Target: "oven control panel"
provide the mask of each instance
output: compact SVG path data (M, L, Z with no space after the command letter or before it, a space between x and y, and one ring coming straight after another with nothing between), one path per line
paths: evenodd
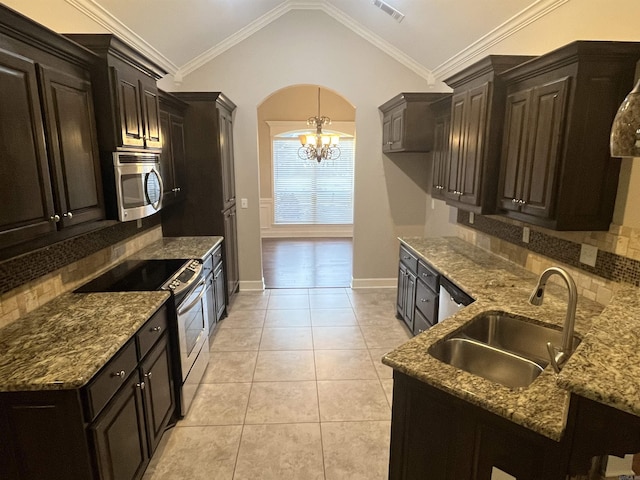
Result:
M162 286L162 289L167 289L177 293L186 289L199 278L202 270L202 264L199 260L190 260L170 279Z

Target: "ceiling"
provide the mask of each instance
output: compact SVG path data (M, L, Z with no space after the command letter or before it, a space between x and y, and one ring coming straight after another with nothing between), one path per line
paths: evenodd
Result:
M389 4L404 14L404 19L399 23L374 5L372 0L106 0L66 0L71 4L111 31L127 40L177 77L183 76L235 45L281 16L293 10L320 10L389 54L421 76L430 79L465 56L465 52L488 48L492 40L510 29L516 28L542 12L554 8L568 0L387 0Z

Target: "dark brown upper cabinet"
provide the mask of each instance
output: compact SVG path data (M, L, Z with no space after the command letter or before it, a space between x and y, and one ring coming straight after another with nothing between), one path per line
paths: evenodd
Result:
M162 148L160 160L160 165L164 188L163 201L163 207L184 199L186 194L186 155L184 131L184 115L188 105L176 97L164 91L160 91L160 124L162 143Z
M450 142L449 143L451 122L451 94L441 100L432 104L430 108L434 120L432 157L433 163L432 171L431 196L438 199L444 200L444 190L447 183L449 150Z
M383 140L382 149L383 153L420 152L429 152L433 147L433 118L429 105L449 95L441 93L402 93L378 107L383 114Z
M160 103L156 81L167 73L164 69L145 57L111 34L70 34L66 36L97 54L99 58L92 70L95 93L95 101L97 113L100 151L113 152L119 149L138 148L160 150L162 146L160 126Z
M577 41L502 73L507 92L506 96L498 203L499 212L509 217L555 230L609 230L616 197L620 165L620 160L611 158L609 152L609 138L611 125L619 104L633 85L635 65L640 56L640 43L621 42Z
M526 56L513 56L491 55L459 72L445 81L453 90L451 112L448 160L446 166L446 179L441 192L447 203L453 206L477 213L494 213L495 207L499 168L499 160L505 97L504 85L498 74L531 58Z
M0 7L0 133L0 214L0 249L20 245L26 249L36 240L40 242L33 249L64 237L58 230L104 218L102 187L89 66L95 57L77 45L5 7Z

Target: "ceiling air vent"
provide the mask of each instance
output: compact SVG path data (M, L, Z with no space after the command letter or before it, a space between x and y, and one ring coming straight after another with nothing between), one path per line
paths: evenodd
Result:
M399 23L404 19L405 15L387 3L381 0L373 0L373 4L384 12L390 16Z

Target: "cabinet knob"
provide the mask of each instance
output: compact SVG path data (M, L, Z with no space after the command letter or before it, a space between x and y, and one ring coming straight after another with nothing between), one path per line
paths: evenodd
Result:
M126 372L124 370L120 370L122 371L112 373L112 376L117 377L124 378L126 374Z
M392 146L394 142L392 141L387 141L387 143L386 144L390 146L391 144Z
M512 200L513 205L514 204L518 203L518 200L514 198Z
M418 333L422 333L426 330L421 329L418 329Z
M60 220L60 216L58 214L54 214L54 215L50 217L50 221L55 222L53 223L58 223Z
M429 299L422 298L420 301L424 303L429 303Z
M523 200L519 200L518 203L522 205L524 205L527 203Z
M72 212L66 212L68 213L64 213L63 216L64 217L71 219L73 216Z
M431 274L424 272L423 271L422 276L427 278L431 276Z
M156 332L160 332L162 329L162 327L160 326L156 326L152 328L151 327L151 331Z
M152 372L147 372L149 373L145 373L144 376L146 378L150 378L148 379L152 378Z
M144 390L145 386L145 382L143 381L144 382L137 383L136 386L138 388L140 388L140 390Z

